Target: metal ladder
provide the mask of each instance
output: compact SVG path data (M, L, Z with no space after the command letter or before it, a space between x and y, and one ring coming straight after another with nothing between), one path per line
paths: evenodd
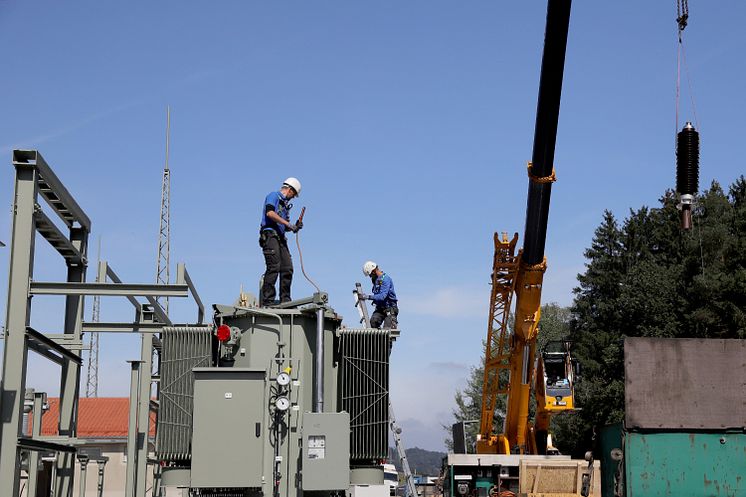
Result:
M417 492L413 476L408 461L403 443L400 435L402 431L397 423L393 408L389 397L388 405L389 417L389 426L393 435L397 452L406 481L406 497L417 497ZM361 284L356 282L356 287L353 291L355 304L360 315L360 323L370 329L370 322L367 308L364 301L359 299L358 295L363 293Z

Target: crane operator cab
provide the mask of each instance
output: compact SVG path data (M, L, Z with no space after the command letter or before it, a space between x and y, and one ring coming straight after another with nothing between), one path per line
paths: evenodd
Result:
M550 341L542 350L539 359L537 379L537 394L539 402L548 412L574 410L574 387L575 373L570 352L570 343L561 341Z

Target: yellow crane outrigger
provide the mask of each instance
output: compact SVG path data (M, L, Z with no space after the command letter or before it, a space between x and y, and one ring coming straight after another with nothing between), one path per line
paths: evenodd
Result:
M486 348L480 429L477 439L477 452L504 454L546 454L550 416L555 413L574 409L574 398L572 366L567 349L562 357L564 368L552 367L553 372L564 369L565 373L548 384L546 370L542 357L537 361L536 350L541 310L541 293L546 264L544 253L551 187L556 178L553 164L571 4L571 0L549 0L539 91L532 160L528 165L529 181L524 246L516 256L517 232L510 241L506 234L494 236L495 252L493 261L492 288ZM503 433L496 434L493 427L496 404L499 394L508 396ZM529 423L529 406L533 381L538 403L535 423ZM508 320L514 294L516 299L513 331L509 329Z

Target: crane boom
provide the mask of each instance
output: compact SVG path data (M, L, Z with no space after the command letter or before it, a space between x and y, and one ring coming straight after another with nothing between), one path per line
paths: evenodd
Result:
M495 285L495 267L493 263L493 283L485 362L485 383L483 389L483 407L477 451L481 453L543 453L546 446L546 437L536 440L534 428L528 421L531 386L535 374L536 344L540 315L542 283L546 265L544 253L552 183L555 179L553 165L571 5L571 0L548 0L545 38L536 115L532 160L528 165L529 179L523 249L519 251L515 274L510 278L516 302L513 334L508 331L507 317L500 322L497 330L493 329L494 317L500 307L508 306L506 314L509 310L511 295L503 295ZM507 406L503 435L494 435L492 428L496 395L505 391L500 385L499 370L510 370L507 393ZM545 433L548 424L547 405L540 405L537 417L542 423L540 429ZM510 343L508 353L495 352L494 345ZM496 253L506 250L507 240L500 242L495 238ZM568 403L563 401L562 407L556 406L558 410L567 409Z
M529 170L529 180L522 261L529 266L543 262L552 183L554 174L553 166L560 105L571 4L571 0L548 0L547 20L536 116L532 160Z

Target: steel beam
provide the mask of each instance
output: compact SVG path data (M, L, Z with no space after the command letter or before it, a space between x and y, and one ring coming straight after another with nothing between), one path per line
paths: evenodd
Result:
M76 222L90 233L91 224L90 220L46 162L37 150L13 150L13 163L17 171L21 169L35 169L37 173L35 180L42 196L57 213L64 222L72 228Z
M90 346L84 343L83 340L74 340L73 337L62 334L56 333L44 333L44 336L48 338L55 343L65 348L74 354L77 353L74 351L90 350Z
M141 323L95 322L83 322L83 331L87 333L98 333L105 332L120 333L160 333L165 325L162 323ZM182 325L178 324L174 326L192 326L190 325Z
M64 346L57 343L48 337L28 326L26 332L28 342L27 347L60 365L69 360L79 365L83 362L80 356L71 352ZM59 356L51 353L53 352L59 354Z
M202 324L204 317L204 306L199 296L188 272L184 264L182 263L177 265L177 283L185 282L186 283L193 298L198 307L198 315L197 324Z
M73 454L76 454L77 448L73 445L69 445L46 440L39 440L23 437L18 437L18 446L23 449L33 451L49 451Z
M82 265L86 263L85 258L69 239L64 235L41 209L37 208L35 215L36 229L63 258L70 264Z
M107 277L115 283L119 284L123 283L106 261L100 261L98 271L97 282L104 283ZM165 312L156 299L148 295L140 295L145 296L149 303L153 306L153 310L160 321L168 325L172 324ZM126 297L133 305L138 313L142 313L142 305L132 294ZM186 284L180 281L176 282L180 284ZM154 285L157 286L164 286L162 285Z
M169 318L160 304L154 297L149 295L145 297L146 299L152 307L152 310L156 316L159 322L163 323L168 326L171 326L172 324ZM163 286L162 284L158 286Z
M113 269L109 266L108 266L107 262L102 260L103 261L99 261L98 272L96 281L100 283L106 283L107 276L112 282L117 283L122 283L121 279L117 276ZM135 308L137 313L142 313L142 306L140 302L132 296L125 297L132 303Z
M38 190L36 169L31 167L16 167L14 202L12 212L12 237L10 245L10 262L6 311L4 354L0 392L0 496L15 496L19 494L20 466L18 458L18 438L21 433L22 415L26 378L27 361L26 328L29 324L30 306L29 286L33 273L34 246L35 242L34 211Z
M79 296L90 295L113 296L161 296L188 297L188 286L184 284L171 284L167 285L149 284L136 284L88 282L31 282L29 292L33 295L58 295Z

